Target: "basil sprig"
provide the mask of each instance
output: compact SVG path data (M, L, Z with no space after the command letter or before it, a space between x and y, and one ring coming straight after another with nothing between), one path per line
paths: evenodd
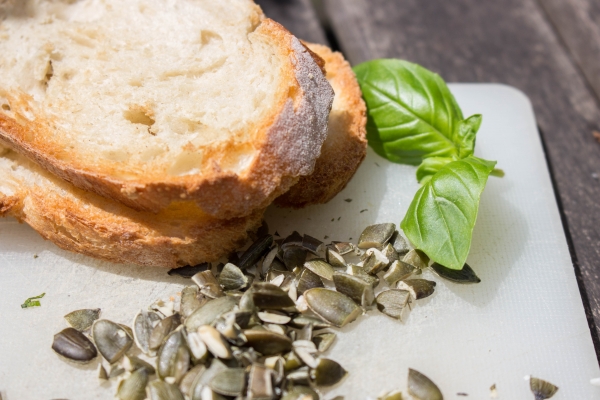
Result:
M419 249L425 252L432 260L449 268L458 270L462 269L469 252L481 194L490 174L501 175L501 171L494 169L496 162L484 160L473 156L476 136L482 121L481 115L476 114L465 119L459 106L446 84L440 76L416 64L397 59L379 59L358 65L354 69L368 108L367 138L370 146L380 155L393 162L418 165L417 178L423 185L416 194L401 225L408 239Z

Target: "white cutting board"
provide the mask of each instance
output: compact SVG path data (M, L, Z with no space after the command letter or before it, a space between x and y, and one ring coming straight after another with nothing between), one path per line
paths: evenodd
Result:
M328 356L340 362L350 373L343 383L327 392L326 400L341 393L347 400L374 398L384 390L405 389L408 367L422 371L439 385L446 399L490 399L490 385L496 384L499 400L533 399L525 374L545 379L561 387L553 400L600 399L600 388L588 383L600 374L530 102L521 92L506 86L487 84L455 84L450 86L465 114L481 113L484 117L477 143L476 156L496 160L507 175L502 179L491 177L483 194L469 261L482 280L481 284L460 286L430 275L438 284L435 295L418 303L404 324L372 311L343 329ZM179 291L188 280L166 276L166 270L111 264L63 251L43 240L31 229L12 220L0 220L0 390L4 400L53 399L108 399L113 397L114 385L99 383L96 377L97 362L78 368L59 359L50 349L53 335L65 327L63 315L75 309L100 307L103 317L129 324L134 314L158 298L165 298ZM286 236L294 229L323 240L356 240L364 226L382 221L399 224L417 188L414 167L391 164L371 151L348 187L329 204L296 211L271 208L266 217L271 230ZM20 304L28 297L47 292L40 308L20 309Z

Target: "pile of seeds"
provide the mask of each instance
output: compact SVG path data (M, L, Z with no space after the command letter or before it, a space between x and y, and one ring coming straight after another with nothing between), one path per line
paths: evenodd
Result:
M356 245L346 242L333 242L328 245L312 237L295 232L282 240L265 233L245 251L233 254L227 262L214 266L207 264L170 270L170 273L190 278L195 285L186 286L175 300L157 302L134 317L131 328L99 317L100 310L78 310L64 316L71 327L55 335L52 347L59 355L76 362L91 362L99 352L110 367L99 366L99 378L104 379L119 378L116 397L122 400L150 400L269 399L299 400L321 399L317 389L338 384L348 372L339 364L323 356L337 337L331 327L343 327L374 306L388 316L401 320L413 302L434 294L435 281L416 278L430 262L425 253L410 248L392 223L367 226ZM442 399L441 392L428 378L416 371L410 369L408 392L419 399ZM461 271L453 271L434 263L431 268L440 276L461 283L478 283L479 279L468 265ZM157 357L154 365L133 354L136 346L147 358ZM403 398L400 392L393 392L379 398L390 400Z

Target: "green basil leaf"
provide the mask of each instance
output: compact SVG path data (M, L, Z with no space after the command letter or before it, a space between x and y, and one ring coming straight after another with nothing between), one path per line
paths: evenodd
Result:
M433 157L458 158L460 142L456 136L461 134L462 111L442 78L438 75L416 64L401 60L389 59L380 59L362 63L354 68L359 83L368 108L367 138L369 143L378 154L394 162L418 165L424 158Z
M476 135L480 127L482 121L482 117L479 113L459 122L456 137L458 141L459 151L459 158L463 158L471 156L474 154L475 141Z
M41 293L43 294L37 296L31 297L25 300L25 301L21 306L21 308L40 307L41 303L36 299L42 299L45 295L45 293Z
M425 252L433 261L452 269L460 270L465 263L470 249L473 229L476 221L481 193L484 189L488 178L496 163L471 156L448 164L429 179L417 192L401 224L405 234L415 247Z
M429 179L450 162L455 161L454 159L445 157L431 157L423 160L421 164L418 168L416 173L418 182L422 184L426 183Z

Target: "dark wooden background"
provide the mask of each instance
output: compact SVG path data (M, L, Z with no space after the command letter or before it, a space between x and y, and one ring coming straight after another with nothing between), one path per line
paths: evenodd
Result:
M600 131L600 0L312 0L258 0L266 14L284 25L301 39L326 44L343 52L352 65L375 58L390 57L403 58L420 64L439 73L449 82L499 82L517 87L528 95L534 106L569 244L575 270L597 353L600 357L600 134L594 137L594 131Z

